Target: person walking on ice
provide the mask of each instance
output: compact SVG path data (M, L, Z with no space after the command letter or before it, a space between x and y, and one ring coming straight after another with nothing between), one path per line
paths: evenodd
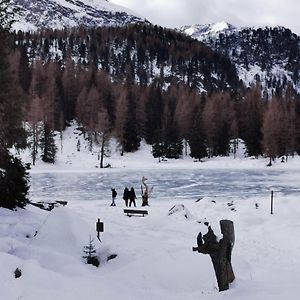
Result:
M136 206L136 204L135 199L137 198L135 192L134 188L132 186L129 192L129 201L130 199L129 203L129 207L131 207L131 204L133 204L135 208Z
M125 202L125 206L128 207L129 195L130 193L127 187L125 187L123 194L123 199Z
M116 195L117 197L117 193L115 189L116 188L111 188L112 194L112 202L110 206L116 206L115 201Z

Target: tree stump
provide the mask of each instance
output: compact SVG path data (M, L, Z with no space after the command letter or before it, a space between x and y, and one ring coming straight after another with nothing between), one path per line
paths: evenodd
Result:
M204 254L209 254L211 258L215 272L220 292L229 289L229 283L233 282L235 278L231 263L231 259L232 249L235 241L234 228L233 222L229 220L220 220L221 233L223 234L223 238L218 242L216 236L210 226L208 227L208 231L202 238L202 234L200 231L197 237L197 247L193 247L193 251L197 251Z
M142 206L146 206L150 205L148 203L149 192L148 191L148 185L144 182L148 179L147 178L143 176L142 179L141 192L142 190ZM143 190L143 186L144 184L144 188Z

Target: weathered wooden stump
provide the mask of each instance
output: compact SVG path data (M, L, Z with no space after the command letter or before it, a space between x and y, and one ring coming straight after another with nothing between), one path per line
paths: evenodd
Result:
M200 231L197 237L197 247L193 247L193 251L198 251L199 253L208 254L210 255L213 265L218 283L219 291L223 291L229 289L229 283L233 282L235 278L231 263L231 255L233 246L235 241L234 228L233 222L229 220L220 220L221 233L223 234L223 238L218 242L216 236L210 226L208 227L208 231L202 238L202 234Z

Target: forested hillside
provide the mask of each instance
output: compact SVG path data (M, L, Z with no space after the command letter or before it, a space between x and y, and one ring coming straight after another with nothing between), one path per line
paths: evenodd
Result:
M67 60L72 60L77 63L96 67L105 71L111 76L114 81L121 81L126 80L142 85L147 85L157 78L166 85L172 82L183 82L192 87L196 87L200 90L210 91L214 89L236 89L238 85L238 80L235 68L228 58L218 54L203 44L174 31L165 29L161 27L142 24L137 24L124 27L103 27L94 29L78 28L61 30L47 30L31 34L25 34L21 32L15 35L15 41L17 45L23 48L30 61L40 59L45 62L54 61L59 62L63 67Z
M173 31L150 25L133 25L122 28L74 29L59 31L48 30L30 34L19 32L11 36L11 67L22 89L24 98L28 99L25 108L31 150L34 164L39 147L42 149L42 159L46 162L54 162L56 149L53 138L54 130L62 132L69 121L77 120L83 133L89 141L91 149L95 143L101 148L101 158L105 155L107 143L111 137L117 138L121 147L121 153L139 150L141 138L153 146L153 156L158 157L179 158L183 153L184 143L189 145L191 156L197 159L220 155L228 155L230 144L241 138L245 141L248 155L267 154L271 159L283 155L292 155L300 150L299 135L299 123L300 103L298 97L292 89L279 90L269 99L263 99L260 84L246 89L238 79L235 68L228 59L195 40Z
M300 86L300 38L288 28L280 27L250 28L250 27L238 29L229 24L222 24L224 29L214 34L206 30L206 26L187 26L181 29L184 32L203 42L218 52L228 57L236 65L239 76L247 85L252 82L259 80L262 86L263 91L266 96L270 96L277 90L284 90L288 88L294 88L299 94ZM214 23L207 27L211 29Z

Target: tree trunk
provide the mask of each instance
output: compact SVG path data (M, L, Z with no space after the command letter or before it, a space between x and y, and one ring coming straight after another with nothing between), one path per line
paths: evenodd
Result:
M218 283L219 291L223 291L229 289L229 283L233 282L235 278L231 263L231 254L235 239L233 222L229 220L221 220L220 223L221 231L224 237L218 242L214 233L210 226L209 226L207 234L202 237L201 231L198 235L197 240L198 247L193 247L193 251L198 251L199 253L208 254L210 255L213 265Z
M33 128L32 126L33 132L32 130L33 134L33 138L32 153L32 160L33 166L35 166L37 151L37 143L38 145L37 140L38 140L37 137L37 126L34 122L33 124Z
M105 140L103 136L102 140L100 154L100 168L101 168L105 167L103 166L104 154L104 148Z

